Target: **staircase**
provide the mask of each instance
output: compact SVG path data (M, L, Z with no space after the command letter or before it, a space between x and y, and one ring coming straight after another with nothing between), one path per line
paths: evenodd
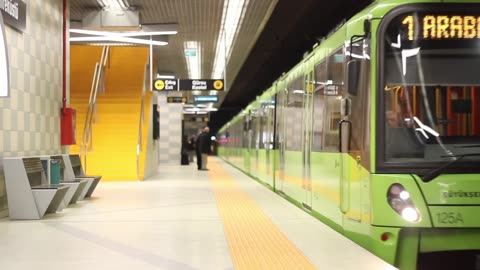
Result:
M145 65L148 61L148 49L136 47L111 47L105 72L105 94L97 94L96 111L92 128L91 146L84 165L89 175L103 175L102 180L137 180L137 149L139 118L141 106L141 96L144 78ZM80 153L79 145L82 139L89 96L95 63L100 61L102 48L82 46L72 46L71 54L72 64L71 102L71 106L77 109L77 145L71 147L71 153ZM73 85L74 79L77 85Z

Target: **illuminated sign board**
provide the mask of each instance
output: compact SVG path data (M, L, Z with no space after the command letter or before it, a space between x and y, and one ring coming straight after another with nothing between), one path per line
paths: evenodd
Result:
M200 79L196 80L181 79L180 78L179 83L180 90L192 90L197 91L208 90L212 90L223 91L224 89L224 81L222 80Z
M167 103L187 103L188 100L187 97L167 97Z
M207 117L191 117L190 120L192 122L209 122L209 118Z
M3 16L4 23L9 25L18 30L24 32L26 28L26 3L20 0L0 0L0 10Z
M480 17L476 15L448 14L432 14L427 13L423 14L406 14L401 20L401 24L407 29L404 38L412 41L417 39L430 40L467 39L476 39L480 38Z
M171 80L157 79L154 81L154 85L153 89L159 91L164 91L162 90L171 91L176 91L180 90L185 91L208 91L206 90L223 91L224 89L224 80L202 79L197 79L193 80L189 79L175 79Z
M159 91L167 90L168 91L178 91L178 80L160 79L158 79L154 81L154 85L153 89Z
M214 102L218 102L218 96L216 95L206 95L204 96L194 96L194 102L197 103L203 103Z
M8 64L7 47L3 23L2 14L0 14L0 97L4 97L8 96L9 92L9 75Z

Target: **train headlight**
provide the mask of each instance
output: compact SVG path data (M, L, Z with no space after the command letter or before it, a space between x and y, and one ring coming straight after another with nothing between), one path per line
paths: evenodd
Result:
M401 214L404 219L408 221L413 222L418 221L419 217L419 215L416 209L409 207L403 209Z
M420 219L420 215L413 202L408 191L400 184L396 182L396 184L391 185L388 191L387 197L389 205L400 215L407 221L412 222L418 222Z

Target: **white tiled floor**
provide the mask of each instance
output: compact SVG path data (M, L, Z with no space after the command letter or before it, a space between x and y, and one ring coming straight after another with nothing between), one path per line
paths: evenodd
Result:
M156 176L144 182L101 182L94 193L92 200L83 201L66 209L61 213L50 215L39 221L11 221L7 219L0 220L0 270L11 270L24 269L75 270L168 269L176 270L217 269L222 270L233 269L230 253L224 234L222 221L219 216L211 185L205 171L197 171L195 165L160 167ZM304 253L318 269L393 269L382 261L351 242L230 166L225 164L224 168L235 177L242 187L257 203L272 220Z

